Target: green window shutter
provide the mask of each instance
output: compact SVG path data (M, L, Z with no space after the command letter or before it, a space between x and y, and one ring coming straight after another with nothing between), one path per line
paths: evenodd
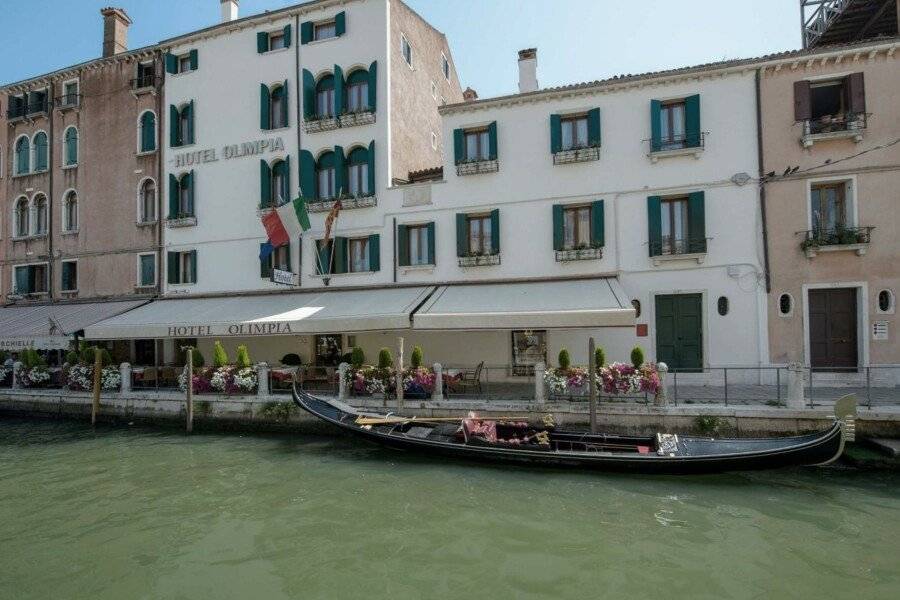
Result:
M306 199L315 199L317 195L316 192L316 168L315 159L311 152L307 150L301 150L299 155L300 157L300 164L299 168L300 176L300 195Z
M605 227L604 200L597 200L592 203L591 218L592 218L591 229L591 239L593 247L601 247L605 245Z
M196 216L195 205L195 187L196 187L194 170L191 170L187 176L186 175L188 190L188 214L192 216Z
M312 41L313 37L313 24L310 20L305 22L301 23L301 44L304 45Z
M188 113L189 117L188 120L187 143L192 144L195 142L194 135L195 113L194 102L195 101L191 100L186 108L189 112Z
M464 213L456 213L456 227L457 257L464 257L468 252L468 242L467 219L467 215Z
M281 103L282 111L282 122L286 128L289 124L289 93L288 80L284 80L282 90L282 105Z
M595 108L588 111L588 144L592 147L597 147L601 146L601 133L600 108Z
M155 129L156 129L154 113L145 112L141 120L141 151L146 152L155 150Z
M375 142L373 139L369 145L367 159L368 167L367 165L368 185L369 193L374 195L376 192L375 183L376 185L375 154Z
M271 169L267 161L261 158L260 163L260 207L268 207L271 203Z
M500 218L499 209L495 209L490 212L491 222L491 238L492 254L498 254L500 251Z
M77 130L70 128L66 130L65 139L65 145L66 149L65 156L65 165L72 165L77 164L78 160L77 154L78 146Z
M268 86L264 84L260 84L260 127L262 130L266 130L270 129L271 118L270 117L270 102L271 98Z
M551 153L554 154L561 151L561 117L557 114L550 114L550 127Z
M335 32L337 36L341 36L345 34L346 30L346 19L345 12L341 10L335 17Z
M705 195L703 191L690 193L688 203L688 222L689 252L696 253L705 253L707 249L705 225Z
M319 274L325 274L330 272L329 264L330 256L330 248L333 243L333 241L326 245L319 241L317 241L317 250L316 273Z
M286 259L286 263L285 263L288 271L292 271L291 260L291 244L289 240L286 245L287 246Z
M266 53L269 47L269 38L267 32L257 32L257 50L259 54Z
M283 36L284 44L285 48L290 48L292 41L292 28L290 24L289 24L284 27L283 32Z
M338 116L342 114L344 109L344 100L345 82L341 66L335 65L333 74L334 80L334 115Z
M427 232L428 254L428 260L429 264L436 264L435 239L435 223L431 222L426 225Z
M179 264L178 257L178 252L167 252L167 280L169 284L174 284L178 283L179 276L178 269Z
M170 105L170 112L169 116L170 126L170 147L177 147L181 145L178 138L179 111L174 105Z
M661 129L661 102L658 100L651 100L650 110L651 126L651 152L655 152L661 150L661 140L662 136Z
M70 267L71 263L66 262L62 263L61 282L61 286L62 290L67 290L72 289L69 284L70 274Z
M316 116L316 90L315 79L312 73L304 68L303 73L303 113L305 119L310 120Z
M346 176L346 162L343 147L335 145L334 150L335 187L338 198L347 192L348 194Z
M290 157L288 154L284 159L284 176L285 182L286 192L285 201L293 200L292 195L291 174L290 161Z
M661 196L649 196L647 200L648 234L649 256L656 256L661 255L662 251L661 207Z
M371 272L380 271L380 236L377 234L373 234L369 236L368 244L369 262L369 268Z
M20 294L26 293L29 290L28 283L29 268L25 267L16 267L15 275L16 281L16 287L15 291Z
M267 279L271 277L271 255L264 258L260 258L260 277ZM268 242L260 243L260 257L264 248Z
M196 49L192 49L189 54L189 58L191 70L194 71L198 69L198 52Z
M168 74L177 74L177 58L174 54L166 52L165 57L165 69Z
M563 205L557 204L552 206L553 230L553 250L563 250L564 244L564 209Z
M410 266L409 248L408 225L402 225L398 225L397 233L398 241L398 266Z
M465 159L465 143L464 130L460 128L454 130L454 150L455 164L461 164Z
M370 65L368 72L368 106L372 111L376 111L377 89L377 61L373 61Z
M190 283L197 283L197 251L192 249L189 253L190 259Z
M335 237L334 242L335 246L334 255L333 273L338 274L347 272L347 255L348 239L345 237Z
M179 182L176 176L170 173L169 178L169 218L177 218L178 212L178 204Z
M685 145L688 147L699 147L701 142L700 107L700 94L685 97Z
M495 120L494 121L489 124L488 128L489 140L489 159L494 160L498 158L497 124Z

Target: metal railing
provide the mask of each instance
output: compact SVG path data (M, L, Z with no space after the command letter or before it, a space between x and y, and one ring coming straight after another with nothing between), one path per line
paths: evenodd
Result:
M692 238L688 237L679 239L668 236L662 236L659 242L653 241L649 243L650 252L651 256L664 256L686 254L698 254L707 252L707 238Z
M499 170L499 163L497 159L472 159L461 162L456 165L457 175L459 176L498 172Z
M695 133L687 133L646 140L649 144L651 153L663 152L675 150L690 149L705 149L705 132L699 132Z
M30 115L34 114L47 113L49 110L49 102L46 97L36 101L30 101L27 105L27 114Z
M804 120L804 136L845 132L854 132L866 129L867 123L867 117L865 113L844 113L833 115L827 115L814 119Z
M23 102L16 103L10 102L6 112L7 118L9 120L17 119L25 117L27 108L25 103Z
M130 80L132 90L141 90L155 87L156 82L156 78L155 74L145 74Z
M833 228L819 228L805 231L797 232L798 235L803 235L804 239L801 243L801 249L806 250L812 247L863 244L869 244L871 240L871 233L874 228L873 226L859 227L846 227L840 226Z
M79 106L81 99L82 95L77 93L72 94L66 94L59 96L55 98L55 105L59 108L71 108Z

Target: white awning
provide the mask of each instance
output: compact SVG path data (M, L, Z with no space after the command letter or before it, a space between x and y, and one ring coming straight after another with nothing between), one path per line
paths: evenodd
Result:
M184 338L203 337L235 337L396 330L410 328L410 315L435 288L427 286L364 290L322 291L267 295L172 299L159 300L128 313L98 323L85 329L85 338L92 339Z
M438 330L461 329L531 329L634 326L634 310L616 278L577 279L576 280L454 285L440 287L414 316L413 328Z
M145 304L146 300L132 301L90 302L77 303L73 302L39 305L17 305L0 308L0 349L9 350L20 350L30 347L38 349L66 349L75 333L106 318L121 314Z

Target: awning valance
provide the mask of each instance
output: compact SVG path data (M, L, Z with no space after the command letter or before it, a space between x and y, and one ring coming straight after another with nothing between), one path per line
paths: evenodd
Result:
M634 310L616 278L609 277L592 279L456 285L439 287L436 291L414 316L413 329L531 329L634 326Z
M88 302L73 302L38 305L17 305L0 308L0 349L18 351L29 347L42 350L59 349L67 349L73 334L109 317L121 314L145 304L146 300L132 301Z
M131 312L104 321L86 329L85 338L92 339L183 338L201 337L256 336L374 331L410 328L410 315L428 296L434 288L430 286L364 290L322 291L267 295L171 299L158 300Z

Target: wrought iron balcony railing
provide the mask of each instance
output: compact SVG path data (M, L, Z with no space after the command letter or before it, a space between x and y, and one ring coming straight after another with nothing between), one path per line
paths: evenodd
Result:
M844 114L827 115L814 119L804 121L804 135L813 135L846 132L854 132L866 129L866 113L842 113Z
M833 228L818 228L797 233L805 238L801 243L801 249L805 251L822 247L833 246L846 246L864 244L869 244L871 239L871 231L875 228L871 226L863 227L846 227L841 226Z
M499 164L497 159L475 159L462 162L456 165L458 176L497 172L499 171Z
M689 133L652 139L648 140L650 147L650 152L653 153L689 149L705 149L705 136L706 132L699 132L697 133Z
M650 250L651 256L671 256L689 254L701 254L707 252L707 238L679 238L674 239L670 236L662 236L661 242L650 242Z
M458 257L458 266L463 267L485 266L498 265L501 263L501 255L497 253L495 254L474 254Z
M43 98L43 99L31 101L27 104L27 114L30 115L34 114L47 113L49 108L49 103L47 98Z
M78 107L80 104L82 95L77 93L73 94L65 94L55 98L55 105L59 108L71 108Z
M555 165L600 160L600 146L591 147L585 146L583 147L571 148L562 150L558 152L553 153L553 164Z
M10 120L24 118L26 114L26 105L23 103L15 104L11 103L7 109L7 119Z
M130 80L132 90L146 90L155 87L156 82L156 78L154 74L145 74Z

